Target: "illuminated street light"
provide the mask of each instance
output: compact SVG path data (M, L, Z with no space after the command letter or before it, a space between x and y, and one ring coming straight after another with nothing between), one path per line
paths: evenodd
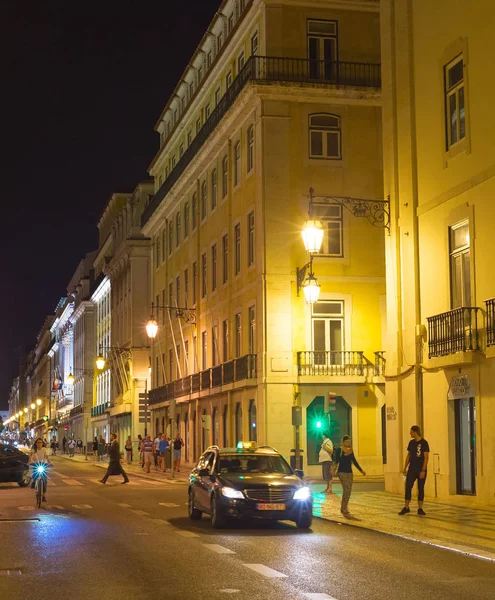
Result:
M24 413L28 413L28 408L26 407L23 409Z
M101 353L96 359L96 366L98 370L103 370L106 362L104 357Z
M70 385L74 385L75 379L74 375L70 372L66 379L67 383Z
M38 398L36 401L37 406L41 406L42 402L42 400Z
M146 329L148 337L152 339L156 338L158 331L158 323L156 319L152 316L151 316L146 326Z
M317 220L307 220L303 228L302 235L303 240L306 251L310 253L318 253L320 250L322 244L324 232L321 222Z
M303 292L307 303L310 304L317 302L320 292L321 287L316 278L312 272L310 272L305 280L302 285Z
M31 403L30 407L32 411L33 410L37 407L36 406L35 403Z

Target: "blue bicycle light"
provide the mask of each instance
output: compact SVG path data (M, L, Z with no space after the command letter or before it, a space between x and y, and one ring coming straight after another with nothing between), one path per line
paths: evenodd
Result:
M38 473L42 473L46 470L45 469L44 465L38 465L37 467L37 471Z

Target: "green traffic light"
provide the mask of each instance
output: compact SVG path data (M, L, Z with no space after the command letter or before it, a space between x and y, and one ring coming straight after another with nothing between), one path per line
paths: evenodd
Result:
M319 419L316 423L316 427L317 429L321 429L322 427L322 423Z

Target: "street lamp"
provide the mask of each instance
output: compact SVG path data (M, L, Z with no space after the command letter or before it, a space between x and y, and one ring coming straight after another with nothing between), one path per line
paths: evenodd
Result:
M152 315L146 326L146 328L147 334L150 339L152 339L156 338L158 331L158 323L154 316Z
M157 319L155 317L155 311L163 310L167 311L178 319L182 319L186 322L192 324L196 324L196 312L194 308L182 307L164 306L152 304L151 307L151 315L146 327L147 334L150 339L155 339L158 333L159 328Z
M310 272L302 284L302 288L304 293L305 299L308 304L314 304L318 300L320 292L321 287L311 270Z
M303 228L302 235L303 240L306 251L311 254L319 252L323 241L324 230L320 221L311 219L306 222Z
M36 406L35 403L31 403L30 407L32 411L33 410L37 407Z
M69 385L74 385L75 381L75 378L71 370L69 374L66 379L66 380Z
M41 406L42 402L42 401L39 397L36 401L36 403L38 407Z
M103 370L105 366L106 361L103 355L101 354L100 353L96 359L96 366L98 370Z

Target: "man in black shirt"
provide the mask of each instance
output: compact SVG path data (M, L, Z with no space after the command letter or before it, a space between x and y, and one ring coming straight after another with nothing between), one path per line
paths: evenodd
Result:
M418 481L418 514L423 516L426 514L423 509L424 492L430 448L428 442L421 436L421 432L419 426L415 425L410 429L411 440L408 446L406 459L403 473L406 477L405 492L405 505L398 515L404 515L411 512L409 507L412 489L416 480Z

